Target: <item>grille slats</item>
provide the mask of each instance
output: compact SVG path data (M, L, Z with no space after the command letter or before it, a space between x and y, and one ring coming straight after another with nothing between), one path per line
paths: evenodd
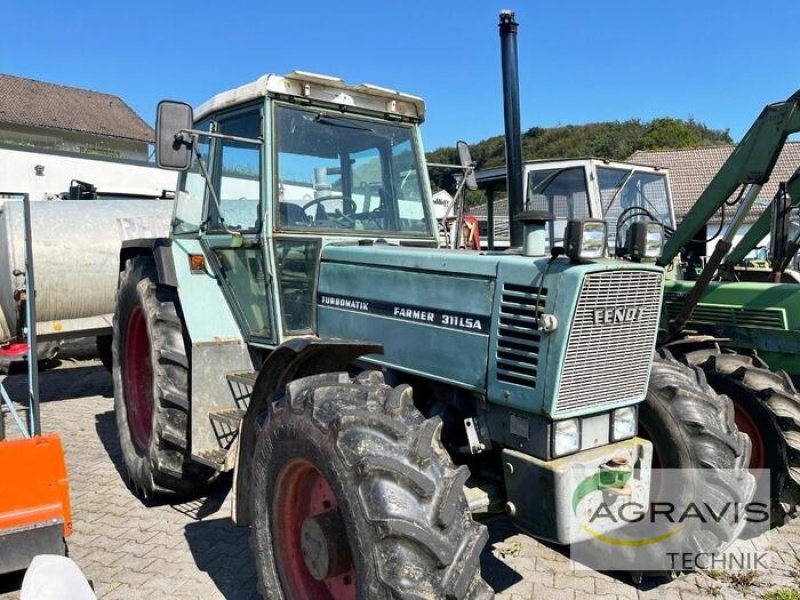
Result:
M659 319L660 298L662 291L662 274L648 271L611 271L589 274L584 278L568 342L558 395L555 407L555 414L570 412L641 397L645 394L649 375L649 367ZM642 309L637 319L616 321L613 316L615 309L638 308ZM610 321L595 322L596 310L612 311Z
M733 307L708 305L700 303L696 306L692 313L689 323L700 323L741 327L764 328L783 330L787 329L785 315L783 309ZM665 301L669 318L676 318L685 300L673 293L665 295Z
M538 288L506 283L503 287L498 324L498 334L496 364L498 381L522 386L533 389L536 385L540 336L538 329L538 317L544 310L547 290L543 288L539 297Z

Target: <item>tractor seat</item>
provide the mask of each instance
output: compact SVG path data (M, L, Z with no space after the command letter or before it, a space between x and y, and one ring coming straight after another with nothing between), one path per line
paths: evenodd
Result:
M289 202L279 202L280 220L280 224L286 226L303 226L308 225L309 222L308 217L303 209L299 205Z

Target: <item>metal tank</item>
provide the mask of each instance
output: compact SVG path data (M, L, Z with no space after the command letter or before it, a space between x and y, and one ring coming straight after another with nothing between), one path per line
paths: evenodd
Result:
M171 200L111 200L43 201L31 203L33 254L36 264L36 305L38 320L37 332L42 340L101 335L110 333L118 274L119 250L124 239L167 237L173 204ZM16 334L18 308L14 293L24 287L24 277L13 273L24 270L23 205L17 200L0 201L0 345Z

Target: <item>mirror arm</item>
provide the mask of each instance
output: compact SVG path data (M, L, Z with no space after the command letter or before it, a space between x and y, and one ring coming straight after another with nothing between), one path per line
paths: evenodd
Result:
M176 135L176 139L184 139L183 134L189 134L190 139L187 143L192 143L198 139L201 136L231 141L247 143L257 145L263 145L263 139L259 138L248 138L199 130L189 129L182 129Z
M223 212L218 197L210 179L208 172L197 143L197 134L190 132L191 138L189 144L193 150L205 182L213 202L217 210L220 222L224 231L229 234L235 237L242 238L241 232L230 229L225 222ZM183 132L179 132L176 137L183 136Z

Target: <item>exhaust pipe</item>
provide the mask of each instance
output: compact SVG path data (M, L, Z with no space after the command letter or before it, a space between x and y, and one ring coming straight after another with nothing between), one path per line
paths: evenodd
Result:
M513 248L521 246L523 241L523 224L515 219L524 209L522 152L520 114L520 100L518 70L517 35L518 24L515 20L514 12L506 9L501 11L499 17L499 27L501 43L501 61L503 82L507 183L509 214L510 244Z

